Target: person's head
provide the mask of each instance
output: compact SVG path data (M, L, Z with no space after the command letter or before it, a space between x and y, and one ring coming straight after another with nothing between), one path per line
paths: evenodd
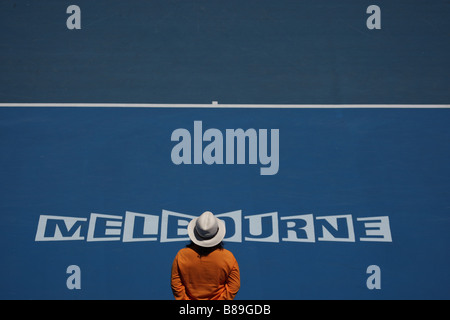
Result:
M218 248L223 248L222 240L224 239L226 232L225 224L224 221L219 219L213 215L210 211L206 211L200 216L192 220L191 221L188 226L188 233L191 243L188 247L192 247L196 246L202 249L201 251L206 252L211 252Z

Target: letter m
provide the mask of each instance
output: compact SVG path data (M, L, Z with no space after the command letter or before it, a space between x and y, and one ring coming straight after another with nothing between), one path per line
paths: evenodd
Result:
M41 215L39 219L38 226L36 234L35 241L53 241L76 240L84 240L85 236L81 236L81 232L82 226L86 224L87 218L68 217L58 216L53 216Z

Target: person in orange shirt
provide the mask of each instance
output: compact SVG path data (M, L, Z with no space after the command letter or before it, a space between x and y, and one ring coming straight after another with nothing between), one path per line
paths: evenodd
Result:
M193 219L188 226L188 233L191 243L177 253L172 265L171 280L171 286L173 294L176 300L233 300L240 288L240 275L238 263L231 252L223 248L222 240L225 236L226 231L224 222L214 216L211 212L208 211L203 213L200 217Z

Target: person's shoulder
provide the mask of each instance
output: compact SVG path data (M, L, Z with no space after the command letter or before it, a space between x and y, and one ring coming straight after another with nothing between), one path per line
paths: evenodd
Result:
M231 259L235 259L235 258L232 252L228 250L223 248L224 249L221 249L223 255Z
M186 247L181 249L180 249L177 254L177 256L186 256L191 255L195 253L193 249Z

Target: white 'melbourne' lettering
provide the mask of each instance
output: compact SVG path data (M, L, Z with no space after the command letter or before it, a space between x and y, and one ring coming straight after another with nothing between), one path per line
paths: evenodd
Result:
M373 221L364 223L366 230L366 235L372 237L360 238L360 241L367 241L388 242L392 242L392 235L391 237L389 218L388 216L384 216L380 217L357 218L357 221Z
M35 238L35 241L53 241L76 240L84 240L85 236L81 236L81 228L88 218L67 217L57 216L41 215L39 219L38 226Z
M337 215L333 216L316 217L317 220L324 220L328 223L322 224L322 228L323 236L318 238L319 241L328 241L351 242L355 242L355 238L353 224L351 215ZM344 237L338 237L332 234L331 231L335 234L345 228L346 230Z
M87 242L100 241L120 241L120 238L122 222L121 223L122 218L121 216L107 215L103 214L91 213L87 237ZM97 235L94 231L100 230L98 229L102 230L101 236ZM104 221L104 228L100 229L98 225L102 223ZM111 237L116 236L118 237Z
M282 241L301 242L315 242L314 218L312 214L308 214L306 215L302 215L286 217L281 217L280 220L287 221L287 237L282 239Z
M256 237L245 237L246 242L247 241L273 242L279 242L278 225L278 216L277 212L272 213L268 213L255 215L244 217L249 220L249 231L251 235ZM271 222L271 233L264 237L257 237L263 235L263 220L264 216L270 218Z
M158 232L159 216L145 214L126 211L125 219L124 224L123 238L123 242L133 242L152 241L156 241ZM143 218L143 227L141 231L143 235L140 237L135 237L135 230L136 218ZM151 235L154 237L147 237Z
M242 212L243 211L239 210L238 211L234 211L226 213L216 215L216 217L225 221L226 227L227 232L224 241L231 242L242 242ZM233 231L234 229L234 233L232 233Z
M174 212L166 210L162 210L161 233L161 237L160 241L163 242L184 241L188 241L189 239L187 230L187 226L190 220L197 217L195 216ZM169 227L168 229L169 220L172 216L176 222L177 227L175 236L169 237L168 233Z
M215 215L225 222L227 232L224 241L234 242L250 241L279 243L281 238L281 242L296 242L313 243L317 241L348 242L356 242L355 227L361 236L358 241L384 242L392 242L389 216L365 217L357 217L355 226L352 215L348 214L344 215L319 216L315 218L313 214L296 215L279 217L277 212L258 214L243 216L242 209ZM162 243L181 241L189 241L187 226L197 216L162 209L161 220L161 225L159 225L160 215L148 214L126 211L124 219L122 216L93 213L87 218L41 215L39 219L35 238L35 242L48 241L86 240L87 242L102 241L118 241L127 242L158 241Z

